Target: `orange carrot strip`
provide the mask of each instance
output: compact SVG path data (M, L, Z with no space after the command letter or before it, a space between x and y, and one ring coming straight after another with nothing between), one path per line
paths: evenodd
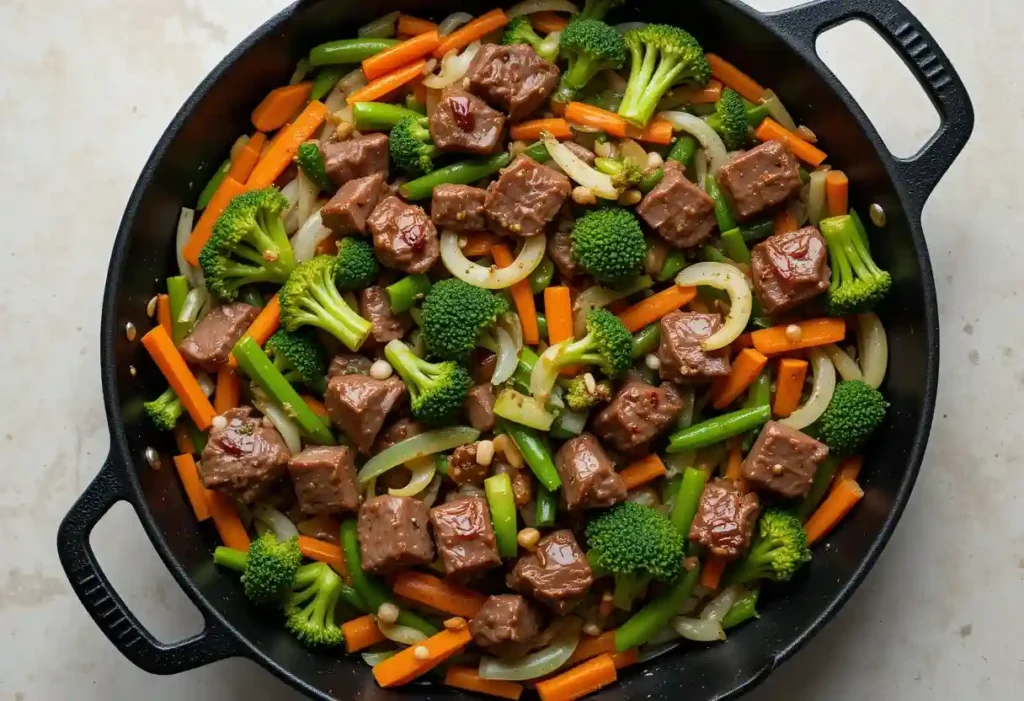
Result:
M627 126L627 136L637 140L662 145L667 145L671 143L673 138L673 128L672 123L666 120L654 119L648 123L644 129L640 129L632 126Z
M214 401L214 410L219 415L239 405L241 384L239 375L236 371L228 367L222 367L217 374Z
M208 489L204 485L198 472L198 468L191 452L186 452L173 458L176 469L197 520L201 522L210 519L211 513L207 496Z
M340 547L332 543L305 535L299 535L298 540L299 549L305 557L315 561L324 562L347 575L347 568Z
M847 214L849 210L848 198L849 194L849 179L843 171L835 170L827 172L826 179L826 199L829 216L838 216Z
M272 90L254 110L251 117L251 121L257 130L263 132L274 131L284 126L287 121L292 118L309 98L313 84L310 80L290 85L282 86Z
M183 250L184 257L193 266L198 265L198 258L201 251L212 234L214 223L234 197L246 191L247 187L241 183L230 177L225 177L204 210Z
M630 490L654 480L661 476L667 474L667 470L661 459L655 454L651 454L631 464L618 473L627 489Z
M246 184L247 189L260 189L269 187L293 160L298 148L302 143L311 138L326 117L327 109L321 101L313 100L308 103L300 115L288 126L284 129L284 133L274 139L271 145L265 152L251 174Z
M713 405L715 409L723 409L731 403L756 380L761 371L767 363L767 358L757 350L748 348L741 351L733 361L729 375L715 394Z
M846 456L841 461L835 479L835 484L847 479L856 480L859 476L864 460L863 456Z
M673 103L677 99L684 101L684 104L712 104L718 101L721 97L723 86L721 82L717 80L710 80L707 85L679 88L672 91Z
M263 308L243 335L243 337L251 337L258 345L263 346L266 342L278 329L280 322L280 302L276 293ZM229 357L228 366L232 368L238 368L237 360L232 353Z
M826 498L805 524L808 544L813 544L829 533L849 512L853 507L864 495L863 490L855 479L845 479L837 482Z
M619 314L619 318L630 332L634 333L685 305L696 297L696 287L673 285L664 290L640 301Z
M572 655L565 664L569 666L573 666L578 663L592 658L602 654L613 654L615 651L615 630L606 631L597 636L581 636L580 640Z
M467 625L458 630L445 629L418 644L406 648L389 658L380 662L371 669L380 687L388 688L405 684L427 672L453 655L461 651L473 640Z
M426 61L422 59L375 79L362 88L355 91L347 97L347 104L351 105L358 102L366 102L373 101L384 96L423 75L426 68Z
M492 249L501 239L497 236L488 232L475 232L465 236L466 242L465 248L460 245L460 249L466 257L480 257L490 255Z
M430 54L440 43L441 39L436 30L417 35L412 38L365 59L362 63L363 72L368 80L374 80L401 68L412 62Z
M316 414L322 418L326 418L329 416L326 407L323 402L309 395L301 395L301 397L310 409Z
M535 345L539 343L539 327L534 297L530 288L528 279L524 279L514 284L509 288L514 300L523 330L524 342L530 345ZM496 265L500 268L509 267L514 261L510 251L504 244L499 244L492 247L491 254Z
M611 655L611 658L616 670L629 666L638 662L639 660L639 654L636 648L631 649L620 653L615 653Z
M796 324L800 329L800 336L795 340L789 339L786 334L787 325L781 325L751 332L751 338L754 348L765 355L773 355L799 349L840 342L844 339L846 330L845 321L840 318L825 317L801 321Z
M572 339L574 331L571 304L571 297L569 288L564 286L547 287L543 294L545 313L548 323L548 344L553 344ZM561 368L560 374L570 376L578 374L579 369L574 366Z
M248 551L251 541L249 536L239 516L234 503L220 492L209 490L207 494L207 501L213 521L223 544L228 547L244 551Z
M195 445L190 434L190 429L181 423L174 425L173 433L178 451L180 454L193 454L197 452Z
M762 142L776 140L784 143L797 158L815 167L819 166L827 159L827 154L782 126L767 116L755 131L755 136Z
M518 701L523 691L523 686L517 682L482 679L475 668L453 666L448 668L444 681L445 685L507 699Z
M214 408L166 331L162 326L156 326L142 337L143 344L181 401L199 430L205 431L211 426L215 413Z
M450 51L463 48L490 33L506 25L510 20L502 9L495 9L471 21L454 32L444 37L439 45L434 51L433 56L438 59L442 58Z
M808 367L807 361L793 358L781 358L779 363L775 394L773 402L773 413L776 418L785 418L798 408Z
M449 583L437 577L425 573L408 570L402 572L397 576L393 588L395 594L440 611L468 619L473 618L487 599L484 595L472 590Z
M555 139L568 139L572 137L572 132L567 121L560 118L547 118L527 121L513 125L510 129L510 137L514 140L538 140L543 132L549 132Z
M315 250L316 255L337 255L338 251L337 247L339 236L333 233L319 242Z
M597 129L617 138L625 138L627 133L627 122L617 114L582 102L571 102L565 107L564 118L569 122Z
M437 30L438 25L433 22L415 17L410 15L400 14L398 19L397 28L397 34L411 37Z
M169 295L164 294L157 295L156 317L159 325L170 335L172 331L171 309L170 308Z
M734 439L729 442L729 450L724 477L728 480L735 482L743 479L742 470L743 457L740 442Z
M341 626L345 642L346 652L352 653L382 642L387 639L381 631L373 615L365 615L348 621Z
M717 590L723 573L728 560L723 556L712 553L708 557L700 573L700 584L705 587L711 590Z
M716 55L710 53L706 55L713 76L719 80L723 85L732 89L754 104L760 104L765 98L766 90L750 77L728 62Z
M617 681L617 669L611 655L606 653L589 660L558 675L536 684L536 690L542 701L573 701Z
M542 34L550 34L551 32L564 30L568 24L569 21L552 11L544 11L530 14L531 24L536 31Z
M263 148L267 141L266 135L262 132L256 132L238 153L232 162L229 170L228 176L240 182L244 182L248 179L259 160Z
M751 332L745 332L735 339L730 346L732 351L739 353L738 352L744 349L753 347L751 336Z
M785 207L778 212L774 218L774 234L788 233L797 230L799 226L796 218L792 212L788 207Z

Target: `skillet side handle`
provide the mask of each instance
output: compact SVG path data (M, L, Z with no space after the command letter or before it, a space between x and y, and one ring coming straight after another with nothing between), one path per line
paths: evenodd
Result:
M100 472L66 515L58 530L57 543L60 560L73 589L92 618L119 652L140 668L154 674L172 674L196 668L237 654L230 633L218 622L207 620L203 631L192 637L170 644L161 643L145 629L113 588L100 567L89 541L92 530L114 504L123 500L132 503L122 473L112 458L108 457Z
M879 32L910 70L937 110L940 120L939 129L915 155L907 159L893 158L914 216L919 218L929 196L967 142L973 130L975 120L973 107L965 86L949 60L930 34L910 11L896 0L818 0L794 8L764 15L767 21L802 47L805 55L813 58L824 71L828 70L817 57L815 43L820 33L853 19L860 19Z

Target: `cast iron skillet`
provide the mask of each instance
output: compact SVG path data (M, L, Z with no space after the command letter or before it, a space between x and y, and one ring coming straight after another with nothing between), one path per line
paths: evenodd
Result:
M799 120L823 137L832 162L849 173L855 206L863 213L870 203L880 203L889 217L886 231L872 240L876 259L895 276L893 290L881 314L889 333L890 361L885 391L893 407L868 456L864 499L849 520L816 549L812 565L778 596L766 595L760 620L737 629L726 644L678 650L650 663L652 674L626 669L619 683L596 696L604 701L670 696L682 688L692 701L733 698L756 685L830 619L862 580L890 536L910 494L922 460L934 408L938 367L938 328L935 289L919 218L927 197L968 140L975 117L965 87L928 32L895 0L823 0L765 16L733 0L693 0L685 3L635 2L612 18L616 21L640 18L678 24L696 34L708 51L717 51L775 90ZM216 536L210 525L197 525L172 468L150 469L143 456L148 445L170 454L172 441L142 418L141 404L166 386L139 343L126 339L125 323L148 329L145 307L164 277L176 269L171 241L180 206L193 206L200 188L237 134L249 131L248 113L268 90L287 81L297 60L318 42L353 35L358 26L394 8L436 19L460 8L477 13L490 9L490 2L408 0L368 3L325 0L298 3L266 22L220 63L187 101L156 146L130 198L113 249L103 304L101 357L104 398L111 431L111 451L100 472L62 522L58 536L59 555L75 593L116 648L139 667L159 675L180 672L232 656L249 657L312 698L396 698L404 692L441 700L461 693L441 686L389 693L378 689L361 659L308 654L288 636L275 616L256 615L240 594L236 577L217 572L210 559ZM892 157L854 100L818 58L813 47L819 32L853 18L865 20L890 43L929 95L942 120L937 132L916 156L905 160ZM130 502L162 559L205 618L205 630L194 637L168 645L155 640L131 613L101 571L88 540L92 529L114 503Z

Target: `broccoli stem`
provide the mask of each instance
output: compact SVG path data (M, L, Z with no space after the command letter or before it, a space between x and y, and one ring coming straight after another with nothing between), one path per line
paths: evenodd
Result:
M751 255L741 231L737 228L733 228L725 231L721 235L723 247L727 256L737 263L741 263L747 265L751 265Z
M316 46L310 52L308 60L311 67L340 64L357 64L378 53L399 43L397 39L361 38L335 40Z
M238 572L244 572L247 565L248 557L248 553L236 549L223 546L219 546L215 549L214 556L214 560L215 564L219 565Z
M820 464L815 472L810 488L800 503L796 512L801 521L806 520L814 511L828 492L840 463L840 458L830 455Z
M660 493L660 497L662 504L666 509L668 514L671 514L674 510L679 489L683 479L682 474L677 474L670 478L664 481Z
M686 267L686 261L685 252L679 249L671 249L667 255L663 264L662 268L654 278L659 282L664 282L673 278Z
M429 292L431 285L429 278L423 274L410 274L386 288L391 308L395 314L407 311L421 298ZM357 103L357 106L363 104L373 104L371 103Z
M317 73L314 79L310 96L310 100L319 100L328 94L335 86L342 77L346 74L347 70L346 66L336 65L330 65L322 68Z
M759 589L754 589L747 592L737 600L733 604L721 622L723 629L729 629L735 627L752 618L758 616L756 609L756 605L759 598Z
M854 209L850 208L849 215L853 222L864 249L870 251L870 247L867 232L862 220Z
M682 574L670 588L651 601L615 630L615 647L617 652L623 652L643 644L664 628L673 617L678 615L683 605L690 596L699 578L699 565Z
M502 420L499 426L500 430L511 437L525 460L538 480L547 489L553 492L557 490L562 484L548 448L538 434L530 428Z
M421 114L405 107L389 103L373 102L361 102L353 105L352 110L356 129L363 131L389 131L393 128L403 119L409 117L418 120L424 118Z
M653 352L658 348L660 341L660 323L652 323L633 336L633 342L632 357L638 358Z
M691 524L696 514L700 499L709 475L704 470L688 466L683 472L675 498L675 502L670 517L671 522L682 535L688 538Z
M197 202L196 209L201 210L207 206L215 193L222 183L230 170L231 161L228 157L214 173L204 187L199 196Z
M539 485L536 500L536 508L535 517L536 525L540 527L549 527L554 525L556 519L557 505L556 493L548 489L542 485Z
M675 453L709 446L763 425L771 418L771 407L766 405L741 409L702 422L677 432L671 436L667 452Z
M511 478L506 472L488 477L484 482L485 492L500 556L504 558L514 558L518 552L517 533L517 511L512 489Z
M170 308L172 329L172 338L176 346L187 337L192 325L178 321L179 317L189 291L189 282L184 276L171 276L166 280Z
M696 152L698 145L696 138L688 134L683 134L674 143L667 157L667 160L673 160L682 164L687 171L691 171L693 158Z
M720 232L726 232L736 228L737 224L728 202L718 185L717 180L710 174L705 177L705 185L707 193L712 199L714 204L714 211Z

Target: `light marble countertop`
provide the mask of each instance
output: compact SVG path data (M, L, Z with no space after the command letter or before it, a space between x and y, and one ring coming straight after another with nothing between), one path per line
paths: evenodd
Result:
M116 652L81 608L58 566L54 544L56 524L99 467L109 445L99 383L98 338L101 293L111 243L127 197L151 148L184 98L226 52L281 6L285 0L0 0L0 181L7 212L0 266L0 320L7 333L0 350L3 480L0 484L0 553L0 700L297 698L293 692L248 661L230 660L174 678L152 677L134 667ZM750 699L1019 699L1024 685L1024 517L1024 463L1018 450L1024 414L1016 403L1024 390L1024 325L1020 311L1024 290L1024 199L1015 184L1023 154L1024 85L1016 74L1024 61L1018 30L1024 16L1020 0L906 0L948 54L969 88L978 116L974 138L932 196L924 217L938 287L942 325L942 362L939 398L932 438L917 487L895 536L866 582L832 623ZM172 641L198 630L201 620L164 569L128 507L121 505L98 526L93 541L106 571L129 604L158 637ZM888 69L896 57L864 49L854 32L824 38L820 47L899 153L909 153L928 136L934 123L908 116L924 98ZM790 0L760 0L751 4L767 10L795 4Z

